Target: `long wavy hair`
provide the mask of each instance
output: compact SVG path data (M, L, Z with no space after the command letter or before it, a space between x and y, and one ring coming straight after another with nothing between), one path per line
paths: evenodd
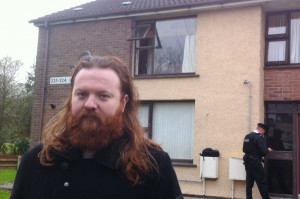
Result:
M62 110L51 119L44 127L42 139L43 148L39 155L41 164L45 166L50 166L54 165L54 158L49 149L51 148L60 151L67 151L72 147L69 143L67 138L66 125L67 118L71 112L71 104L72 92L76 76L81 69L102 68L106 68L114 70L119 77L121 84L121 90L122 96L128 95L128 100L123 115L125 126L124 133L125 131L125 140L121 146L120 150L122 167L124 173L129 181L131 181L133 185L139 184L143 182L142 176L146 176L158 169L157 165L153 157L148 150L152 147L161 150L161 147L157 144L149 139L145 138L143 129L139 122L137 115L138 99L138 95L135 88L127 66L123 61L116 57L110 56L103 57L93 56L87 56L79 60L71 79L71 87L72 89L68 98Z

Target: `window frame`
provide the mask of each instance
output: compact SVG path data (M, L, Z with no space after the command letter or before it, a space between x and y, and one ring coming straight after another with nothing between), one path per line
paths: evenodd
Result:
M135 27L127 39L129 41L134 41L141 40L149 38L153 38L151 36L151 30L156 32L153 34L157 37L154 38L157 39L158 44L159 45L155 46L155 41L153 46L150 46L136 47L136 42L135 45L135 49L141 49L158 48L162 48L162 46L155 26L155 22L143 22L145 23L140 23L135 25ZM142 26L149 26L142 37L135 37L136 33L136 32L140 29L138 28Z
M290 32L291 24L291 17L292 13L296 12L300 12L300 10L296 9L298 10L281 11L277 12L271 12L266 14L265 25L265 53L264 60L265 68L273 68L273 67L277 68L284 67L284 68L291 67L300 67L300 63L290 63L290 57L291 51L290 53L290 48L291 30ZM270 42L275 42L278 41L285 41L286 44L285 49L285 60L283 61L268 61L268 57L269 47ZM269 25L269 18L278 15L285 15L286 32L282 34L272 35L268 35Z
M193 100L171 100L173 101L167 100L154 100L152 101L146 100L144 101L140 101L140 104L143 105L149 105L148 120L148 127L143 127L143 128L145 132L145 137L147 137L150 139L152 139L153 135L153 128L152 130L153 122L153 115L154 105L157 103L195 103L195 101ZM195 166L193 163L193 158L191 159L177 159L171 158L171 160L174 165L181 166ZM194 141L193 139L192 142Z
M127 39L128 41L135 40L145 39L147 36L152 27L152 23L141 23L143 24L139 24L135 25L135 27ZM143 36L141 37L137 37L135 36L137 31L140 29L138 28L142 26L148 26L148 27L145 32Z
M193 18L197 21L197 16L196 15L192 15L188 16L177 17L167 18L161 18L153 20L139 20L135 21L134 27L132 31L128 37L127 36L127 41L129 41L133 42L133 72L133 76L137 78L162 77L174 77L172 76L179 77L196 76L196 67L195 65L194 72L176 73L167 73L157 74L152 72L148 74L146 73L140 72L138 71L142 69L142 67L137 63L140 58L139 53L144 50L152 50L152 57L150 58L152 63L152 69L153 71L154 63L154 53L155 49L157 49L162 48L161 41L158 34L156 27L156 23L162 21L185 19ZM139 47L137 47L137 42L139 42L142 40L147 38L147 35L151 29L152 27L154 31L153 44L154 45ZM139 26L147 25L148 23L150 27L146 34L145 32L144 37L135 37L137 31ZM196 32L197 35L197 27L196 28L195 26ZM156 44L157 41L157 46Z

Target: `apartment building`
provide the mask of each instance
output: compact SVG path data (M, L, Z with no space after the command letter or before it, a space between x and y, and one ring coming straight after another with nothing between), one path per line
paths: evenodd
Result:
M170 155L183 193L188 196L209 196L227 198L245 198L245 184L242 161L242 147L244 135L256 128L257 122L266 122L270 127L270 131L266 137L266 143L277 149L264 160L270 194L277 197L298 198L300 187L300 174L299 170L300 148L300 6L300 0L129 0L98 0L37 18L29 21L39 29L36 78L31 135L31 146L40 142L42 129L45 123L62 108L70 90L70 77L81 52L88 51L93 55L114 55L124 60L130 68L141 102L139 109L139 117L147 136L161 144ZM211 148L219 151L220 156L205 158L199 154L206 148ZM276 148L276 139L282 142L282 148ZM259 198L258 188L254 187L254 197Z

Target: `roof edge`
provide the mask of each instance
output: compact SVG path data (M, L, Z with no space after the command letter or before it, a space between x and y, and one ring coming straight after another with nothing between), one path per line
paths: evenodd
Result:
M200 11L215 10L229 8L248 6L253 5L257 5L265 3L272 1L273 0L246 0L248 1L228 2L230 3L216 4L208 5L191 7L191 6L183 8L170 9L157 11L153 10L150 10L132 13L125 14L103 15L92 16L84 18L77 18L61 20L45 20L38 22L34 22L37 20L33 20L29 21L29 23L33 23L36 27L43 27L51 25L69 24L72 23L88 22L101 20L116 19L133 17L144 16L149 16L176 13L176 14L181 13L188 13L192 14L195 12Z

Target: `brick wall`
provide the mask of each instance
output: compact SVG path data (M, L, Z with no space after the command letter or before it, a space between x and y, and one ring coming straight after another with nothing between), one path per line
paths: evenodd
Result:
M39 34L37 58L36 81L33 105L33 111L31 131L31 147L39 143L41 135L41 124L44 124L62 108L67 97L70 91L70 85L50 85L49 81L51 77L71 76L73 70L70 66L76 64L79 55L82 51L89 50L92 55L98 55L102 56L107 55L112 55L117 56L124 60L130 67L131 61L131 55L132 43L126 40L132 29L132 19L118 19L116 20L110 20L91 22L67 24L48 27L49 34L47 67L46 70L46 79L43 78L45 59L47 32L45 28L39 28ZM54 104L56 108L52 109L50 104ZM43 91L44 93L44 100L43 97Z
M42 94L44 90L43 78L44 69L44 65L46 46L46 29L42 28L39 29L38 42L36 61L35 82L34 92L33 99L32 110L31 131L30 138L31 142L30 144L32 145L40 141L40 127L42 116Z
M291 68L287 69L271 69L265 70L264 91L264 100L267 101L291 101L300 100L300 69L298 68Z

